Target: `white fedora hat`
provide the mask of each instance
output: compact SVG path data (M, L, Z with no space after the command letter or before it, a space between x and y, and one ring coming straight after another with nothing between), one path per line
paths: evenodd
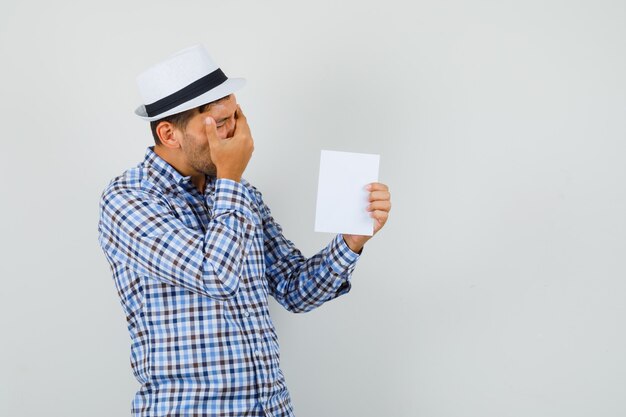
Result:
M211 58L202 45L196 45L178 52L162 62L153 66L142 73L137 78L137 82L142 99L145 104L138 107L135 112L139 117L147 121L153 121L203 105L227 96L245 86L245 78L228 78Z

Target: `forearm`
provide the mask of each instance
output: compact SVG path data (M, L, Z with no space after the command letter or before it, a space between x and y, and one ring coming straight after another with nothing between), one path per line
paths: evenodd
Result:
M273 294L279 303L291 312L304 312L309 311L332 299L349 292L351 286L350 279L359 255L351 250L341 236L337 235L328 246L310 258L304 258L296 248L294 255L275 263L267 274L272 281Z

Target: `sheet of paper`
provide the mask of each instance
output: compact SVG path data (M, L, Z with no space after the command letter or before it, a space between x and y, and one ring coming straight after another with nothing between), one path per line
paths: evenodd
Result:
M372 236L373 232L374 222L366 208L369 203L369 192L365 188L367 184L378 181L379 163L380 155L321 150L321 154L316 212L315 231L319 232L340 233Z

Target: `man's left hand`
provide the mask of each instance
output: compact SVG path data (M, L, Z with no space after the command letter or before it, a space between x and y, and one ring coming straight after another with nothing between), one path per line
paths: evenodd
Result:
M346 243L353 252L360 253L365 243L370 239L385 225L388 219L391 206L391 198L388 186L381 183L373 183L368 185L369 197L369 203L367 210L375 220L373 234L372 236L352 235L344 234L343 237Z

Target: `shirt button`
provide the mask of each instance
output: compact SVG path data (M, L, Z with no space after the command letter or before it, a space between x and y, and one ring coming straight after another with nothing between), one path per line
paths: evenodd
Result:
M262 355L261 354L260 350L256 349L254 353L257 358L258 358Z
M250 317L250 314L248 310L247 309L244 313L245 318L246 317Z

